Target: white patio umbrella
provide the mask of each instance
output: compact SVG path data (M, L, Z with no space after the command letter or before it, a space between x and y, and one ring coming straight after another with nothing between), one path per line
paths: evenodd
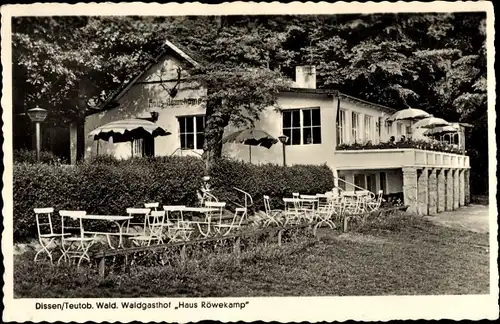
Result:
M441 118L437 118L432 116L420 120L416 122L413 126L415 128L432 128L444 126L448 126L451 124L445 120Z
M274 144L278 143L278 139L275 138L266 132L262 130L251 128L247 128L245 129L239 130L228 135L223 138L222 141L223 144L228 143L238 143L250 146L249 147L249 162L251 163L252 156L251 151L252 146L262 146L268 149Z
M431 117L431 115L423 110L420 109L408 108L396 112L388 118L389 121L404 120L416 120Z
M451 133L457 132L459 130L455 127L451 126L439 126L441 127L437 127L431 128L427 130L423 133L423 135L428 136L436 135L440 134Z
M112 139L114 143L127 142L131 142L132 157L133 155L133 141L136 139L144 138L149 135L154 137L170 135L171 133L161 127L150 121L142 119L125 119L111 122L97 128L90 132L88 136L93 137L95 141L103 140L108 141Z
M421 119L430 117L431 115L423 110L419 109L409 108L398 111L388 118L388 121L406 120L410 121L410 126L412 126L413 121L415 120L419 120ZM411 128L409 129L411 132Z

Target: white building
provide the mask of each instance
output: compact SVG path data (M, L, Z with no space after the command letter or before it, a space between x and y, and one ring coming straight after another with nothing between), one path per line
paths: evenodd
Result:
M402 135L408 136L411 129L409 122L387 122L387 118L397 110L358 99L332 90L316 89L316 70L312 67L296 67L296 87L279 93L280 112L271 107L263 112L255 126L277 137L283 133L289 137L286 149L287 164L328 164L340 180L338 185L345 190L353 190L360 186L374 192L382 189L387 195L400 193L410 210L423 214L432 214L445 210L454 209L469 202L469 159L467 155L426 150L417 148L347 149L352 143L377 144L389 141L392 135L398 141ZM186 68L199 64L171 43L167 42L167 48L156 63L150 65L131 82L127 84L110 99L100 112L88 115L85 119L83 132L85 136L85 157L100 154L111 154L119 158L129 158L133 153L161 156L172 155L202 155L205 105L203 99L207 91L190 77ZM112 121L130 118L149 118L153 112L157 115L157 124L169 131L172 135L136 141L133 147L128 143L95 142L86 135L97 127ZM274 145L271 149L252 147L252 163L282 163L282 145ZM248 147L236 144L226 144L222 153L248 161L249 155ZM74 123L71 129L72 161L76 160L76 148L82 132ZM463 128L459 133L460 147L464 147ZM171 98L168 89L174 88L177 83L176 94ZM427 138L414 131L413 138ZM231 131L229 126L226 133Z

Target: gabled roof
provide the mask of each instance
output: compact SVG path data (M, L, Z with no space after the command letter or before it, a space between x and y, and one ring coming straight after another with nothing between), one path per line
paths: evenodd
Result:
M127 82L126 82L114 92L100 105L98 109L90 111L86 114L86 116L94 114L115 107L113 104L125 94L146 72L150 70L153 65L158 63L159 60L170 50L177 54L181 58L196 68L202 66L189 55L187 54L185 50L181 50L178 45L176 45L171 42L167 40L164 42L165 48L157 56L142 69L138 73L136 76Z

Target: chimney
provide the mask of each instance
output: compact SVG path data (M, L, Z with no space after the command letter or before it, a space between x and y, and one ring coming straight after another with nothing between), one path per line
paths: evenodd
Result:
M316 89L316 67L311 65L306 65L308 66L297 66L296 69L296 80L295 82L299 88Z

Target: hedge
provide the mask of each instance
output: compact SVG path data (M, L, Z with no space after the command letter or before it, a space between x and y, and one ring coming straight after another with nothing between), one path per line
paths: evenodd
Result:
M160 202L160 204L179 204L194 206L198 201L198 191L203 182L204 162L197 157L173 157L139 158L121 161L106 157L100 157L74 166L21 163L14 163L13 195L14 203L14 237L16 241L31 237L36 237L36 224L33 208L42 207L52 207L56 210L84 210L91 214L124 214L127 207L142 207L145 202ZM321 166L301 165L286 167L274 165L254 165L249 163L221 160L211 171L211 185L220 201L235 202L242 202L242 195L232 188L237 187L249 192L253 196L256 209L263 209L262 195L266 194L271 196L274 209L281 206L281 197L288 196L293 192L312 194L329 190L333 187L333 174L326 165ZM54 217L55 227L59 231L58 217ZM105 222L97 226L109 226Z
M334 182L333 173L327 165L316 166L312 165L297 165L286 167L270 164L265 164L257 165L244 162L239 162L227 160L221 160L211 171L211 184L214 190L215 196L221 201L236 202L243 205L243 195L235 190L234 187L247 191L253 198L254 202L254 209L263 209L263 195L267 195L271 197L271 208L282 208L283 204L282 197L291 197L294 192L311 195L328 191L334 187Z
M22 150L13 150L13 158L14 162L21 163L37 163L36 156L36 151L30 150L20 149ZM40 162L50 164L60 164L65 162L64 160L49 151L40 151Z

